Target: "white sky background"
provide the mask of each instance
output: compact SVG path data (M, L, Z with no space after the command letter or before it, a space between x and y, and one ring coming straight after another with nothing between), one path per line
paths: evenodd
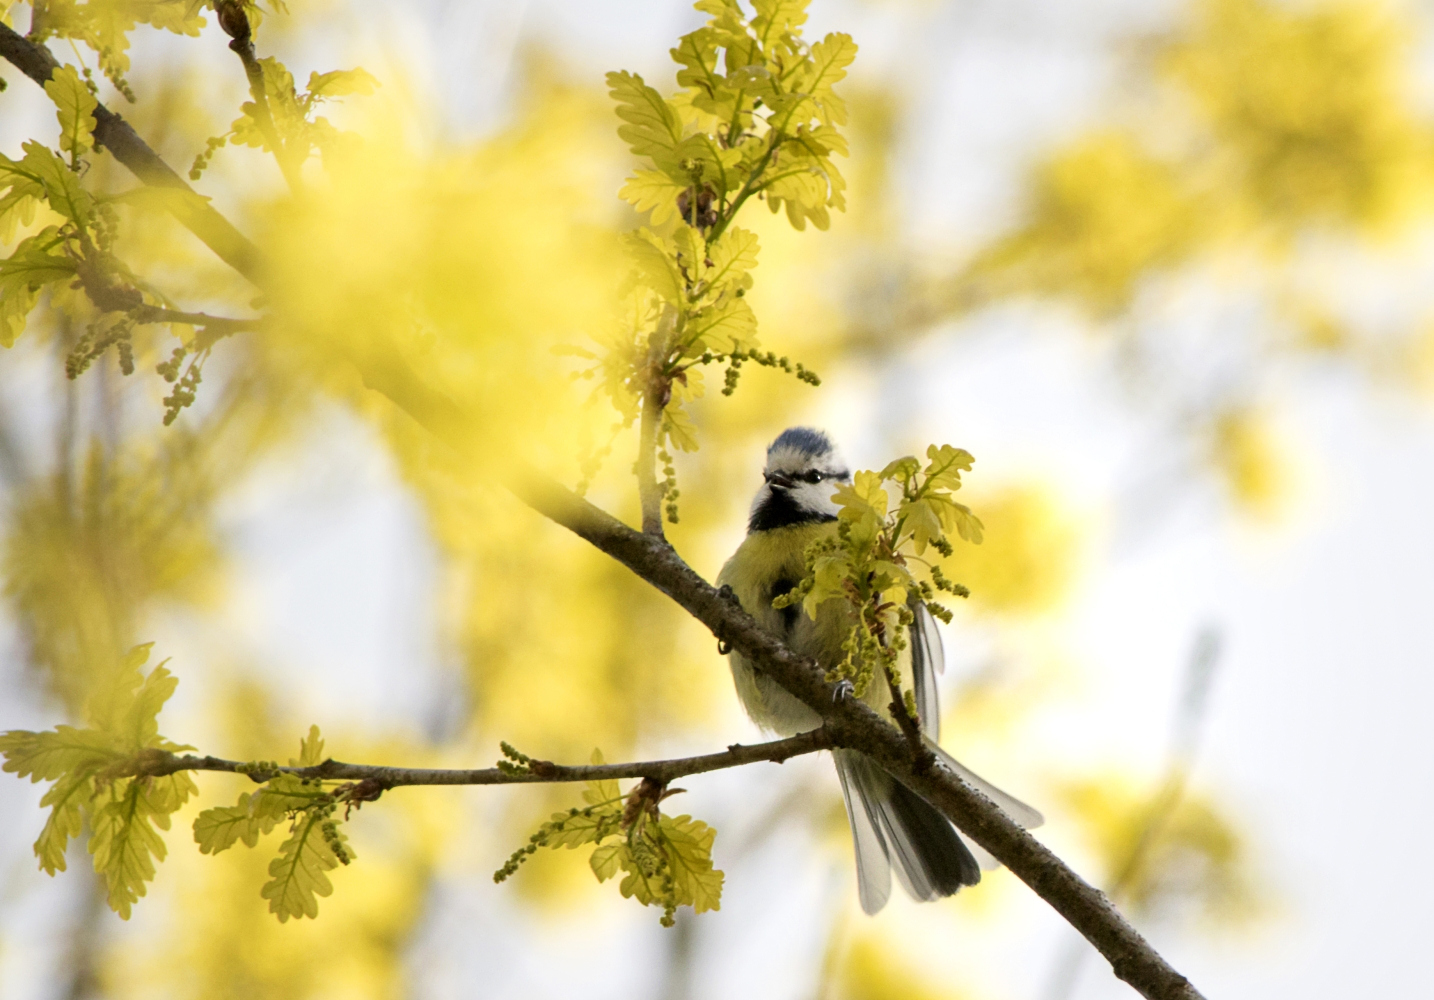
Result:
M837 376L816 395L811 416L840 434L857 466L883 465L891 437L955 442L978 455L977 474L997 483L1042 475L1104 527L1080 596L1048 628L1086 680L1078 695L1045 714L1016 761L970 761L1033 800L1011 775L1113 760L1147 759L1154 775L1166 746L1179 676L1198 628L1213 622L1226 640L1195 784L1216 788L1249 833L1278 912L1253 934L1221 939L1175 923L1148 928L1157 945L1212 998L1399 996L1420 994L1423 945L1434 926L1434 876L1421 859L1434 811L1434 731L1430 727L1434 537L1427 523L1434 482L1434 412L1340 372L1296 368L1280 374L1289 433L1304 449L1308 496L1291 524L1263 534L1233 520L1208 482L1192 477L1151 526L1136 530L1117 516L1153 447L1143 411L1121 398L1102 355L1041 314L1013 309L977 318L962 337L930 340L883 372ZM313 702L350 718L432 727L444 667L429 599L437 559L391 466L353 420L337 417L317 430L304 474L264 472L227 513L236 559L235 641L291 683L300 666ZM864 48L853 73L893 82L917 98L897 168L913 245L968 245L1014 218L1022 165L1035 153L1100 116L1116 74L1110 46L1123 32L1159 25L1173 5L1140 0L864 3L815 1L812 31L849 30ZM667 47L697 19L684 2L411 2L373 5L371 20L335 19L362 47L429 72L455 126L479 134L501 123L514 54L533 41L561 54L574 75L624 67L668 83ZM630 905L599 933L579 917L557 926L514 905L486 877L499 860L480 858L449 873L414 959L420 998L656 996L655 972L594 981L593 968L653 970L667 941L651 913ZM730 867L722 913L705 916L696 979L699 997L797 998L809 987L824 927L815 916L851 906L849 885L803 857L804 841L780 837L748 863ZM898 899L882 917L937 980L982 997L1036 998L1069 933L1042 903L1004 873L951 905L996 913L988 929L952 936L952 922ZM64 890L28 872L38 793L0 784L0 997L49 1000L45 973ZM790 781L832 782L829 763L805 760L776 771L708 776L692 789L690 808L737 842L762 800ZM1092 957L1078 997L1133 997ZM0 727L44 725L42 708L0 703ZM1053 823L1040 836L1079 865L1086 861L1072 831ZM15 154L23 116L0 120L0 149ZM776 961L795 944L811 948L812 966ZM794 890L776 903L763 889L773 879L792 879ZM956 632L952 680L972 664ZM6 115L25 82L7 70L12 90L0 96ZM176 625L172 653L184 661L183 631ZM754 736L734 719L732 740Z

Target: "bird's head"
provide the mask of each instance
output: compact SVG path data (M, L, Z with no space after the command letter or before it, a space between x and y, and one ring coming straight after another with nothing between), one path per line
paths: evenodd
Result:
M749 531L760 531L817 521L835 520L838 510L831 498L838 484L850 482L849 466L825 433L811 428L795 427L785 430L768 448L766 466L763 473L764 482L754 498L749 519Z

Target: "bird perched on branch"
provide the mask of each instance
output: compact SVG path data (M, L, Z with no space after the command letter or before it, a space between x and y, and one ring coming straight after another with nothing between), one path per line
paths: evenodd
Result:
M798 426L785 431L769 446L763 480L751 507L747 537L723 568L717 582L730 588L744 609L795 651L830 669L846 656L842 646L855 619L849 605L835 599L819 604L815 620L798 603L775 609L772 601L794 588L806 574L805 551L812 541L836 532L838 508L831 498L839 485L851 482L849 467L824 432ZM945 897L979 881L981 869L997 868L997 862L973 842L969 845L941 813L858 751L838 749L834 756L853 836L861 906L869 915L880 910L889 898L892 867L904 889L920 902ZM1040 813L977 776L939 748L939 712L935 675L944 668L941 640L929 611L915 594L909 603L914 616L908 648L901 656L901 678L911 677L923 736L942 763L987 796L1019 824L1031 829L1043 822ZM734 651L730 663L738 696L750 717L761 727L784 737L818 728L821 717ZM890 719L891 692L882 672L878 671L863 699L880 714Z

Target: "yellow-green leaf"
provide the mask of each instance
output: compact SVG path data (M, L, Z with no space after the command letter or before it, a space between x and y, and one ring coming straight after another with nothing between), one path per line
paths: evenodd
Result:
M708 350L718 353L727 353L739 345L751 346L755 340L757 325L756 316L744 299L733 296L722 300L702 311L688 321L687 332L691 347L688 351L689 356L697 356Z
M259 793L241 793L235 806L210 808L200 813L193 823L194 838L202 854L217 854L242 840L247 847L255 847L259 837L273 829L277 819L272 815L254 816L254 801Z
M91 817L92 833L89 846L96 870L105 879L109 905L122 919L128 919L134 903L147 892L147 884L155 876L155 863L166 857L166 848L155 827L168 829L170 814L189 797L194 787L187 775L172 775L167 778L119 779L94 800L97 806ZM179 782L169 780L183 777Z
M612 779L588 780L582 798L591 805L598 806L620 801L621 797L618 782ZM595 748L591 757L591 764L598 765L606 763L600 749Z
M16 165L44 188L46 199L52 209L81 226L88 226L93 212L93 197L80 186L78 175L70 169L61 156L38 142L29 141L21 145L25 155Z
M884 518L888 509L889 497L882 485L883 479L880 474L863 470L856 473L852 483L840 486L832 497L833 501L842 508L838 516L848 520L855 520L869 513L874 514L878 518Z
M361 67L350 70L339 70L322 73L311 73L307 88L308 97L312 100L323 100L352 95L371 95L380 85L379 81Z
M105 732L62 725L46 732L12 731L0 734L0 752L5 758L4 771L14 773L21 777L30 776L32 782L58 779L67 774L73 774L87 768L98 769L124 756L113 737Z
M627 849L626 843L618 842L596 847L590 859L590 865L599 882L606 881L616 875L623 866Z
M660 824L660 833L666 849L676 902L680 905L691 905L697 913L719 909L724 877L723 871L714 869L711 853L716 831L705 823L693 820L689 815L670 817L663 815Z
M659 227L677 214L677 199L686 188L684 184L674 180L661 170L639 170L629 178L619 193L620 197L634 206L639 213L651 212L650 222Z
M146 676L123 717L118 735L127 741L136 749L151 746L158 736L157 716L165 703L177 688L178 680L160 663Z
M680 302L684 296L684 283L675 258L676 249L672 242L656 234L644 227L636 232L627 234L624 241L637 270L639 281L650 288L665 300L674 304Z
M34 852L39 860L39 867L51 876L67 868L65 856L70 838L78 836L82 832L83 822L81 807L88 804L94 792L92 775L87 772L71 773L55 783L41 799L41 808L50 807L51 811L41 832L34 845Z
M300 755L297 760L291 759L290 766L299 767L310 767L323 763L326 758L324 750L324 743L318 725L311 725L308 736L301 741Z
M921 499L905 505L901 509L901 514L905 519L905 526L912 534L912 540L915 551L918 555L922 554L931 541L943 534L942 521L932 499Z
M60 129L60 146L75 162L94 147L93 132L97 122L93 114L98 103L72 66L61 66L55 70L43 88L56 106Z
M618 127L619 136L628 142L633 154L650 157L659 166L670 163L673 151L681 139L681 125L675 109L653 88L645 84L641 76L624 71L608 73L606 77L612 98L617 102L617 114L626 124Z
M323 833L324 818L316 811L306 811L296 819L290 838L281 846L279 856L269 863L270 879L261 890L261 898L268 899L270 912L276 914L281 923L291 918L316 917L318 913L317 897L332 894L332 884L326 873L338 866L339 862ZM340 830L336 835L343 838Z
M708 255L713 263L706 277L712 288L721 288L734 283L741 287L748 287L751 283L742 281L749 271L756 266L760 247L757 235L741 228L733 227L726 231L718 241L708 247Z
M294 811L306 809L325 797L325 793L313 786L305 786L301 779L291 774L280 774L271 779L254 794L249 806L252 816L276 819Z
M855 59L858 49L851 36L843 33L832 33L812 45L809 57L802 73L794 85L799 90L811 96L818 110L818 115L824 124L846 124L846 104L831 89L846 76L846 69Z
M699 447L697 428L690 416L680 405L672 404L663 410L663 428L669 441L680 450L687 452L696 452Z

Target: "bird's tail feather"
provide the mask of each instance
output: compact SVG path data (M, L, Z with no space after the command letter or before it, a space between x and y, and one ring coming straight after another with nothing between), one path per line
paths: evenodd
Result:
M865 912L874 914L884 906L890 894L890 873L893 861L898 879L914 899L930 900L954 894L961 886L977 884L981 871L971 852L953 826L934 807L894 779L867 757L855 751L837 750L834 755L843 790L855 848L860 902Z

